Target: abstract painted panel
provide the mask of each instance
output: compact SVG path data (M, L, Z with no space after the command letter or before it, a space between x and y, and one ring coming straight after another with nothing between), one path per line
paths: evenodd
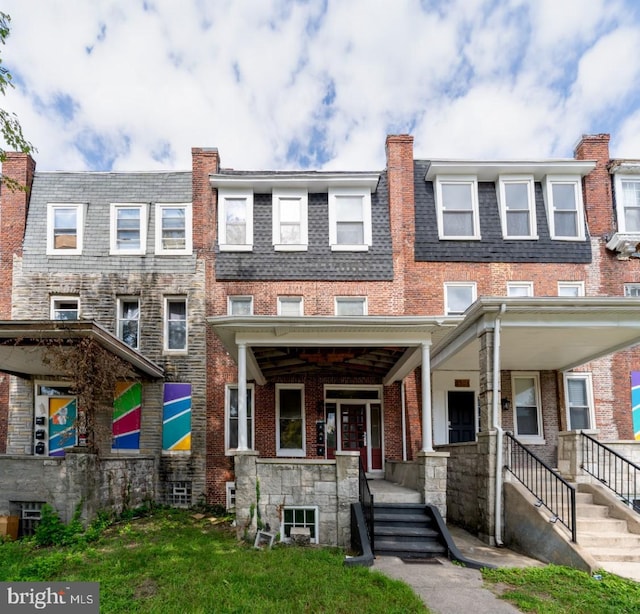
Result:
M191 418L192 396L191 384L181 383L164 383L163 415L163 451L191 451Z
M113 437L112 448L116 450L139 450L140 444L141 409L142 401L142 384L138 382L117 382L114 400L114 409L112 433Z
M64 456L64 449L75 446L76 438L77 401L75 397L51 397L49 400L49 445L48 447L50 456Z

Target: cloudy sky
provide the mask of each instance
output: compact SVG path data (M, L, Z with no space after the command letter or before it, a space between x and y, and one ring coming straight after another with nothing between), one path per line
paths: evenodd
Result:
M13 73L15 86L0 102L0 106L17 114L28 139L38 148L35 157L40 170L130 170L189 169L192 146L218 147L223 166L241 169L297 169L377 170L384 167L384 143L387 133L414 134L416 157L470 158L569 157L582 133L610 132L613 156L640 158L640 1L631 0L3 0L1 10L11 15L11 35L1 52L4 65Z

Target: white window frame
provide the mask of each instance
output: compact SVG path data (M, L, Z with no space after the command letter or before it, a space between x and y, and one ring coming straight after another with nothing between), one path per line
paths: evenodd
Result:
M236 486L234 481L228 481L225 483L226 497L226 511L235 511L236 503Z
M47 234L46 255L78 255L82 254L83 247L84 223L86 204L72 203L49 203L47 206ZM56 248L54 241L54 230L55 212L60 209L74 209L76 212L76 248Z
M538 372L512 372L511 378L512 394L513 399L512 404L514 433L519 440L524 443L535 444L545 444L541 396L540 377ZM533 381L536 398L537 434L519 434L518 429L516 393L516 387L515 382L519 379L528 379Z
M130 347L134 349L140 349L141 327L140 297L135 296L123 296L117 298L117 337L125 343L123 332L123 326L125 322L132 321L131 318L124 319L122 309L125 302L136 302L138 306L138 311L137 326L136 344Z
M55 316L57 312L62 311L70 311L68 310L62 310L56 306L60 303L68 302L70 303L72 302L76 304L76 308L77 316L75 319L67 319L70 321L75 321L80 320L80 301L78 296L70 296L56 295L50 298L50 320L64 321L64 319L56 318Z
M148 219L147 212L147 203L111 203L110 208L110 255L144 255L146 252ZM118 246L117 228L118 214L122 210L139 210L139 247L135 248L123 248Z
M507 284L507 297L534 297L534 289L533 282L529 281L508 281ZM523 290L525 291L524 294L518 293L517 292Z
M275 384L276 398L276 455L280 457L306 457L306 432L305 399L305 390L303 384ZM301 422L302 448L281 448L280 418L280 390L300 390L301 412Z
M586 407L589 418L589 428L580 430L590 430L595 429L595 408L593 390L592 374L588 372L563 372L564 388L567 430L578 430L573 428L571 421L571 402L568 383L569 380L583 380L585 383L586 398L588 406Z
M220 251L253 251L253 216L254 196L253 191L249 189L231 188L221 188L218 188L218 241ZM230 200L246 200L245 243L229 243L227 240L227 222L226 218L227 202Z
M533 175L514 175L512 176L499 176L498 181L498 200L500 208L501 221L503 237L506 239L531 240L538 239L537 231L534 180ZM509 210L507 209L506 186L510 184L526 184L527 188L529 234L523 235L511 235L508 231L508 218ZM513 210L515 211L524 212L524 210Z
M285 534L285 510L289 511L302 510L314 512L314 531L315 537L311 538L311 543L318 544L319 542L319 530L320 526L319 517L319 507L310 505L305 506L303 505L285 505L282 509L282 518L280 528L280 541L287 543L291 541ZM307 524L298 525L294 522L291 528L302 526L311 526Z
M251 295L228 295L227 298L227 311L228 315L253 315L254 311L254 297ZM249 314L233 314L233 307L236 302L237 304L244 303L249 303Z
M585 286L584 281L558 281L558 296L567 297L581 297L585 296ZM562 289L569 290L575 290L575 293L562 294Z
M225 425L224 429L225 445L225 455L229 456L234 454L236 448L230 447L230 423L231 417L230 413L231 397L231 390L238 391L238 383L230 383L225 385ZM249 439L247 447L251 450L255 449L255 385L249 383L247 386L248 398L250 402L247 407L247 422Z
M308 248L308 194L307 190L295 189L274 188L272 195L272 240L275 251L306 251ZM280 206L282 201L297 201L299 213L299 222L300 240L296 243L286 243L282 241L282 224L286 222L281 221L281 208Z
M471 289L472 297L471 301L465 310L477 300L477 286L476 282L444 282L444 312L446 316L460 316L465 312L452 311L449 306L449 288L466 287Z
M164 333L163 350L165 354L186 354L188 350L189 325L188 320L188 300L186 296L164 296L164 304L163 325ZM184 347L180 348L169 348L169 305L172 303L184 303L185 307L185 340Z
M440 240L481 240L479 217L478 184L476 176L466 175L438 175L435 179L435 197L437 216L438 234ZM466 185L470 187L473 230L472 234L468 235L449 235L445 234L444 223L445 210L443 201L442 188L444 184L449 184Z
M367 189L352 187L329 187L328 192L329 241L332 251L367 251L372 245L372 224L371 201L371 190ZM338 236L337 203L340 197L362 197L362 205L363 243L359 244L346 244L338 243Z
M364 316L368 315L368 302L367 297L357 296L336 296L334 299L334 312L336 316L343 317L355 317ZM357 315L345 315L339 314L339 306L346 303L358 304L362 305L362 313Z
M624 285L624 296L627 297L640 298L640 283L628 283Z
M544 190L544 196L550 235L551 239L562 241L585 241L585 224L584 209L582 193L582 184L581 177L572 175L547 175L543 184ZM576 236L558 236L555 227L555 213L556 211L553 200L553 184L565 184L572 185L574 190L574 199L576 207Z
M640 228L635 230L627 229L627 221L625 213L627 208L640 209L640 201L636 204L629 206L625 203L624 194L624 183L631 182L640 185L640 175L618 174L614 174L615 199L615 203L617 219L617 224L618 232L632 234L640 234Z
M156 203L155 208L155 253L158 255L191 255L193 250L192 243L192 203ZM165 209L184 209L185 233L185 248L171 248L163 247L162 224L163 219L162 214Z
M283 314L283 308L282 310L283 303L298 304L298 313L294 314L297 316L304 316L304 298L301 296L277 296L277 315L282 316ZM290 317L296 317L294 316L287 316Z

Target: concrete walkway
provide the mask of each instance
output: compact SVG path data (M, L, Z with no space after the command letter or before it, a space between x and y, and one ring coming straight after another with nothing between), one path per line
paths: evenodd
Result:
M431 563L406 563L396 557L377 557L372 568L390 577L401 580L410 585L434 614L460 614L470 612L474 614L511 614L519 612L514 606L499 598L488 589L484 588L480 571L455 565L446 559L436 559ZM459 550L467 557L477 561L501 567L514 567L545 566L541 562L519 554L505 548L496 548L488 546L467 532L454 526L448 527Z

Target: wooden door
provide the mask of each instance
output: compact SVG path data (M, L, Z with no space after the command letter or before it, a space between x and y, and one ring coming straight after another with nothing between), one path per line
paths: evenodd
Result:
M448 398L449 439L449 443L455 443L473 441L475 440L475 407L474 398L475 396L473 391L448 391Z
M341 427L341 449L344 451L354 451L359 450L362 461L365 471L368 470L367 449L366 404L342 404L340 413Z

